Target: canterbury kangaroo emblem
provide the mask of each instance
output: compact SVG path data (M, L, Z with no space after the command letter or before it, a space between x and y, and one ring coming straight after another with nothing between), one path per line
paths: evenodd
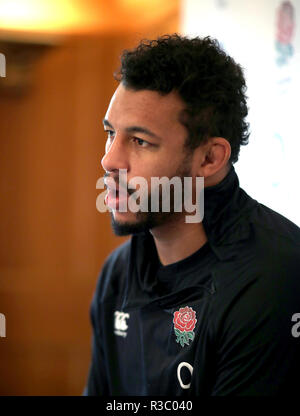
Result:
M126 320L127 318L128 320L130 316L129 313L119 312L121 311L115 311L114 316L115 316L114 327L114 333L125 338L127 336L127 332L128 326Z

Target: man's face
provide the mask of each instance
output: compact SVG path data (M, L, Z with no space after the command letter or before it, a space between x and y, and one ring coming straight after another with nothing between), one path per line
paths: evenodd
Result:
M126 88L120 84L110 102L104 121L104 128L108 134L105 150L105 154L101 162L104 169L107 183L112 180L118 186L125 185L127 192L126 199L134 191L127 188L130 179L136 177L143 177L147 181L149 198L151 190L151 177L166 177L171 178L177 176L181 178L185 176L192 176L191 165L192 155L184 149L184 143L187 136L187 130L178 120L180 111L184 108L184 104L178 96L174 93L162 96L157 92L145 90L135 91ZM112 225L116 235L125 235L151 229L167 223L177 221L184 213L172 212L172 202L170 212L120 212L116 203L116 209L112 209ZM118 182L120 169L127 169L127 183L123 184ZM113 198L109 190L108 195L108 202Z

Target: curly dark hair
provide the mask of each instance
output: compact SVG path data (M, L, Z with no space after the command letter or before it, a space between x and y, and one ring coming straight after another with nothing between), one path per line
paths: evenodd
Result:
M248 144L248 123L244 122L248 112L245 93L246 85L242 69L235 61L222 50L217 40L209 37L202 38L196 37L192 39L176 34L165 35L153 40L143 40L134 50L124 50L121 56L121 67L115 75L116 80L122 82L125 87L135 90L152 90L164 95L176 90L186 106L180 117L180 121L187 129L189 133L185 144L186 148L192 150L212 137L223 137L228 140L231 146L231 153L230 162L235 163L238 159L240 145Z

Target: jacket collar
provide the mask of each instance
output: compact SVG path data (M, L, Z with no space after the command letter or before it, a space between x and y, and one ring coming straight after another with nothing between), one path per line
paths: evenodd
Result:
M232 165L226 177L221 182L214 186L205 188L204 191L204 212L203 225L209 242L212 248L219 259L223 260L231 258L237 254L239 243L249 238L250 228L250 222L244 220L258 203L248 195L239 185L239 179Z

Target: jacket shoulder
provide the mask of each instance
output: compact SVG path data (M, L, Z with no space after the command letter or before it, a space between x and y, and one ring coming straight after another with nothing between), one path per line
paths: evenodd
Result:
M276 212L270 208L260 203L258 203L255 210L253 211L251 220L256 227L260 229L265 231L266 234L274 237L279 239L281 238L286 240L299 246L300 244L300 228L294 223L282 215Z

